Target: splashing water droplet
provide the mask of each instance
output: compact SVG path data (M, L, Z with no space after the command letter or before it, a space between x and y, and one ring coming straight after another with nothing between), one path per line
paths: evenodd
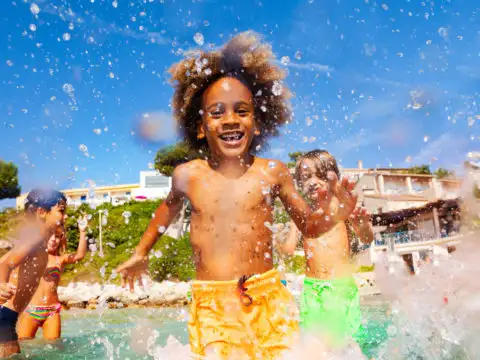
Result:
M85 153L86 151L87 153L88 149L86 145L84 144L80 144L79 146L79 150Z
M269 161L268 164L269 168L273 168L272 169L276 167L277 163L274 161Z
M37 26L35 24L31 24L30 23L29 28L32 32L35 32L37 30Z
M158 228L158 232L160 233L164 233L166 231L166 227L164 226L159 226Z
M295 59L300 60L301 60L302 56L300 51L296 51L294 57L295 55Z
M92 219L92 215L90 214L87 215L87 220L91 220Z
M114 79L115 75L113 72L109 72L109 78Z
M83 219L81 219L77 221L79 229L80 228L85 228L87 225L87 220Z
M71 39L71 35L69 33L65 33L62 35L62 39L65 41L69 41Z
M30 6L30 10L33 15L38 15L40 11L40 10L39 6L36 3L32 3Z
M271 190L270 187L263 187L261 191L263 195L267 195L270 194Z
M204 37L202 33L196 32L198 33L195 33L193 38L196 44L200 46L203 46L204 44Z
M154 255L156 258L161 258L163 254L162 251L156 251L155 250Z
M279 96L281 95L283 91L283 87L281 83L279 81L275 80L273 85L272 88L272 92L275 96Z
M383 10L388 11L389 8L387 4L382 4L381 7Z
M448 29L445 27L440 27L437 32L438 32L439 36L444 37L442 38L447 38L448 36Z
M266 252L264 254L264 258L266 259L270 259L271 257L270 253Z
M260 108L262 112L266 112L267 110L266 106L262 105Z
M74 89L72 85L68 83L65 83L62 87L63 91L69 95L71 95L74 91Z
M118 6L118 2L115 0L112 2L112 6L115 8L119 7Z
M93 132L98 135L100 135L102 131L101 129L97 128L98 129L94 129Z
M128 224L129 223L129 219L131 216L131 212L129 211L124 211L122 214L123 218L124 216L124 220L125 224Z
M424 142L428 142L429 138L429 136L424 136Z
M10 67L13 66L13 62L10 60L6 60L7 67L8 66Z
M287 56L283 56L281 59L281 64L285 66L287 66L290 62L290 58Z
M257 145L255 148L256 151L260 151L261 147L261 145Z

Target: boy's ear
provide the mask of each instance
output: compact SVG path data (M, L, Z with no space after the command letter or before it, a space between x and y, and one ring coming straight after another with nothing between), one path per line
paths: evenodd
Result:
M205 132L203 127L203 123L201 122L199 122L197 128L197 139L201 139L205 138Z
M47 210L46 210L42 208L38 208L37 211L37 217L42 220L45 220L47 214Z

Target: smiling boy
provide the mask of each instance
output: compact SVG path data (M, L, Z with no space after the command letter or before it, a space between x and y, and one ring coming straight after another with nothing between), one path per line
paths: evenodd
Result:
M196 278L192 286L192 300L189 324L190 345L194 354L199 356L214 355L223 358L249 358L274 359L290 348L298 327L295 304L291 295L281 283L278 273L273 267L272 252L272 233L264 224L273 222L272 210L275 198L280 198L291 217L302 233L311 236L317 236L329 230L338 222L347 218L355 206L356 198L351 192L353 185L346 180L331 179L331 188L345 205L327 218L322 212L313 212L295 189L287 167L281 162L254 156L255 151L262 148L269 137L278 135L278 128L291 118L287 102L289 91L282 83L285 74L273 63L274 57L269 46L263 43L253 33L243 33L233 38L220 51L202 52L198 51L171 68L172 78L176 83L173 107L181 132L192 148L209 152L206 160L195 160L179 166L174 171L171 192L159 208L131 258L117 269L133 288L134 279L147 269L149 251L180 210L185 199L189 200L192 207L190 239L195 258ZM324 192L319 192L319 199L324 199Z

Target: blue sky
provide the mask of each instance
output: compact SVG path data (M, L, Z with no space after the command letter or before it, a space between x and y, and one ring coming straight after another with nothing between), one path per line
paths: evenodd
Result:
M272 141L267 155L287 161L289 151L326 148L339 158L344 167L353 167L360 158L367 167L400 167L430 162L433 168L440 166L455 168L465 157L465 152L479 149L480 33L480 9L475 1L389 1L305 0L299 1L127 0L58 0L14 1L1 1L0 44L0 114L2 121L0 136L0 158L18 163L21 186L25 192L37 185L48 185L60 188L85 186L89 179L98 185L139 182L139 170L148 169L158 147L175 142L169 104L172 92L166 71L170 65L180 59L182 51L198 46L194 40L195 33L202 33L206 46L219 46L236 33L251 29L263 34L277 55L289 72L287 83L295 94L292 104L295 114L293 123L283 129L282 136ZM135 123L145 114L162 125L161 139L155 142L142 141L135 132Z

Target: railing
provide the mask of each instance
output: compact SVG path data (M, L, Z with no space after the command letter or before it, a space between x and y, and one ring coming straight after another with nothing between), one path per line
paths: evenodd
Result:
M410 231L400 232L395 233L381 234L381 239L375 239L375 245L381 246L385 246L392 242L395 244L402 244L420 242L428 241L437 238L434 233L424 230L414 230Z

